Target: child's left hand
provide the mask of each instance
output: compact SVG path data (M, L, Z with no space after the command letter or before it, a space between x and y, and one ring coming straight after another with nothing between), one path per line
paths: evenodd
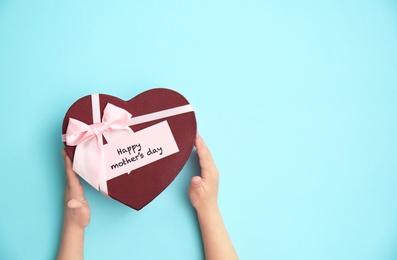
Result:
M81 185L77 175L72 168L72 163L70 158L67 154L65 148L62 151L64 158L65 169L66 175L66 185L64 195L64 224L69 225L75 226L79 228L85 228L89 224L90 218L90 208L88 203L84 195L83 185Z

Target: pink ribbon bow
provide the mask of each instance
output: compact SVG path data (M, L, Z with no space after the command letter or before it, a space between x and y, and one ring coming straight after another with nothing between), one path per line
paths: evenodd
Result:
M107 142L118 139L133 133L131 129L128 125L132 115L127 111L123 109L108 103L104 110L101 122L95 122L90 125L75 119L69 117L69 121L65 136L66 144L70 146L76 146L73 163L73 170L77 172L81 177L94 187L106 195L108 194L107 190L105 164L103 149L103 140L102 136L106 137Z

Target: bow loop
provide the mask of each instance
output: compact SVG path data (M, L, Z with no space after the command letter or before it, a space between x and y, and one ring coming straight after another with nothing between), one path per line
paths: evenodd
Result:
M66 144L70 146L75 146L81 143L90 138L93 136L93 132L89 125L86 124L80 121L70 117L65 137Z
M132 116L129 112L112 104L108 103L104 111L103 117L102 119L102 123L109 127L110 130L119 129L123 128L128 127L128 123L130 119Z

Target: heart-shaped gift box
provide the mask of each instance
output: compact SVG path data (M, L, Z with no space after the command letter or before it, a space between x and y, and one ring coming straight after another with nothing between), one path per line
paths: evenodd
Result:
M192 151L197 131L195 114L187 99L177 92L167 89L152 89L142 93L127 101L109 95L99 94L85 96L76 101L68 110L63 121L62 136L67 151L73 162L73 169L90 184L104 194L132 208L139 210L156 198L177 176L187 161Z

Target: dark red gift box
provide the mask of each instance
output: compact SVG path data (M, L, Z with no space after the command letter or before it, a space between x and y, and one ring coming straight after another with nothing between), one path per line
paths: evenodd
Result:
M73 168L82 178L104 194L132 208L139 210L156 198L177 176L187 161L192 151L197 131L195 114L187 99L177 92L167 89L152 89L142 93L127 101L109 95L101 94L90 95L80 98L68 109L63 122L62 132L66 150L73 162ZM167 148L153 147L145 148L145 144L167 143L171 138L178 149L167 156ZM124 158L118 163L108 163L111 159L106 152L117 145L124 148L117 149L118 155ZM113 176L106 172L120 167L122 172ZM161 126L168 128L169 132L156 132ZM135 167L139 162L144 164L130 171L127 167ZM124 140L131 139L135 141L134 146ZM122 133L122 138L109 137ZM153 151L158 153L153 155ZM121 125L120 121L124 120Z

